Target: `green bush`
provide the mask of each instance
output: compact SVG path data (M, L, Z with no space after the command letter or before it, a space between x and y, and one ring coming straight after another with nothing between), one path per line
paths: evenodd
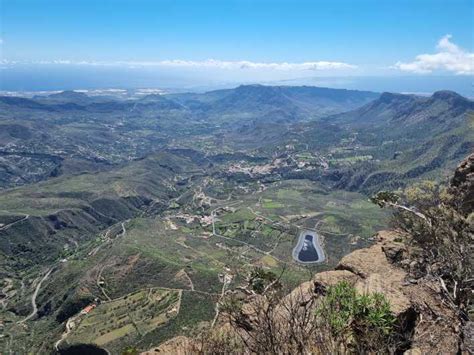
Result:
M344 347L345 348L351 347L366 350L374 350L387 348L391 342L391 337L395 330L394 328L396 319L390 309L390 304L382 294L378 293L359 295L354 287L348 283L344 281L328 288L326 296L316 309L317 318L328 331L336 344L336 348Z

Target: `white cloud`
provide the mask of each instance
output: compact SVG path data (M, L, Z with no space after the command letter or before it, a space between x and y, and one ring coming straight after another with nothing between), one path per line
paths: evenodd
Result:
M212 59L201 61L177 60L149 61L116 61L112 62L96 61L75 61L58 59L60 60L39 61L29 62L10 62L10 64L34 64L77 65L100 66L120 66L132 68L143 67L157 67L180 68L194 68L234 70L257 69L269 70L288 71L321 70L357 69L357 66L343 62L321 61L295 63L281 62L263 62L241 61L224 61Z
M446 35L440 39L437 45L437 52L434 54L421 54L417 56L414 61L406 63L402 62L397 62L392 68L398 69L402 71L418 73L430 73L436 70L446 70L459 75L474 75L474 53L469 52L459 47L450 40L452 36L450 35Z
M200 67L222 69L260 69L283 70L289 71L296 70L317 70L340 69L355 69L357 66L346 63L340 62L319 61L313 62L292 63L284 62L277 63L275 62L262 62L240 61L223 61L210 59L205 61L187 61L179 60L163 61L150 64L153 65L176 67Z

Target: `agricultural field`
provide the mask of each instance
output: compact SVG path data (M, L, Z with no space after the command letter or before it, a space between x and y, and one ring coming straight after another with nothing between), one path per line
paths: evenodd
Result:
M123 344L125 339L127 343L141 337L167 322L176 316L180 312L181 292L177 291L150 288L132 293L111 301L102 303L92 310L87 314L83 315L81 319L76 320L79 324L76 325L66 339L67 343L92 343L101 346L114 347L114 344Z

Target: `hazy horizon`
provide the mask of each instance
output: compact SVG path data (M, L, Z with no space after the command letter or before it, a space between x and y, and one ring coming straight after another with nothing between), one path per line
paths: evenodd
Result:
M69 73L65 75L39 75L35 77L33 73L16 73L4 76L0 86L0 93L45 92L52 92L70 90L82 90L87 91L117 89L127 90L148 89L156 89L167 93L182 92L203 92L221 89L233 88L242 85L260 84L274 86L310 86L354 90L380 92L393 92L407 94L429 95L436 91L445 90L454 91L466 97L473 98L472 77L432 76L421 78L410 76L387 77L379 76L327 77L308 77L269 81L238 81L216 82L201 80L189 80L189 78L171 79L155 78L145 75L132 78L127 76L113 75L106 77L83 73Z
M443 1L435 0L384 2L369 0L358 1L357 6L347 0L313 2L308 0L286 1L251 1L245 0L211 1L155 1L142 0L96 1L86 0L71 2L58 1L6 0L2 2L0 34L0 90L19 91L144 87L180 90L206 90L252 83L272 84L277 83L301 84L362 90L427 93L447 89L471 97L474 71L474 43L471 29L473 24L471 4L468 0Z

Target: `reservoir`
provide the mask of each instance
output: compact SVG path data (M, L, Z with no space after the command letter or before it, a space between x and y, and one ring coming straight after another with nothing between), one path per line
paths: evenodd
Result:
M326 259L323 251L319 243L319 237L316 232L307 230L303 230L300 234L297 244L293 250L293 257L295 261L302 263L317 263L322 262Z

